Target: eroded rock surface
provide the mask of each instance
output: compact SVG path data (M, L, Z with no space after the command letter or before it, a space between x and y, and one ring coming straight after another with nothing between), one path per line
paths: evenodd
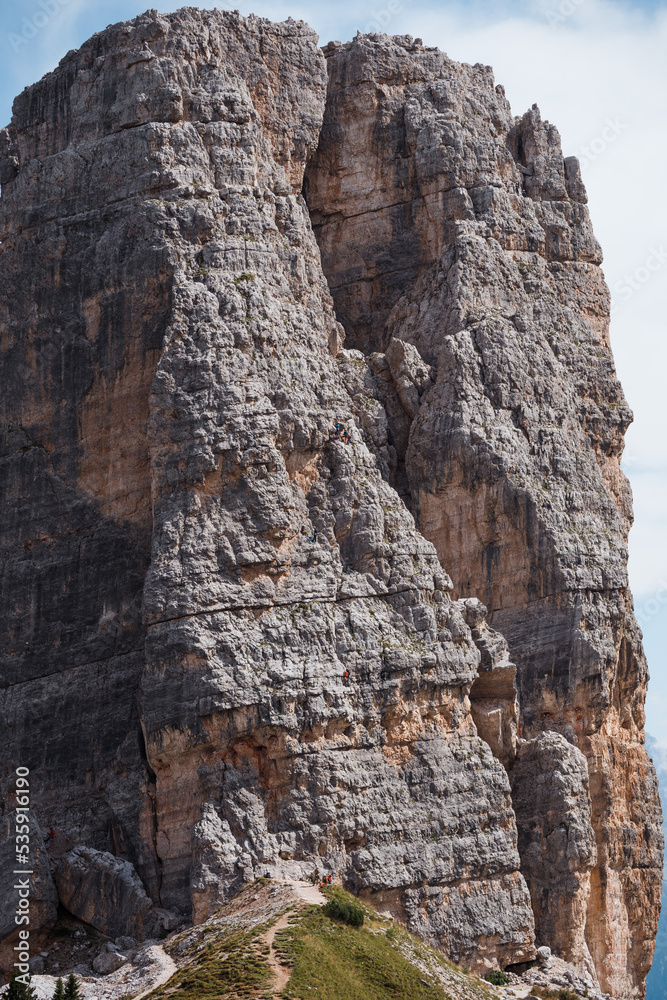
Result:
M520 732L531 742L545 730L561 732L586 757L597 853L586 908L576 879L562 914L578 912L576 933L561 928L562 959L582 963L588 950L603 988L621 996L641 995L651 959L659 906L662 841L656 779L643 746L643 704L648 676L627 582L627 534L632 518L630 489L620 469L623 435L632 417L615 374L609 342L609 299L576 158L563 158L557 129L542 119L536 107L516 119L489 67L460 65L411 38L372 35L326 46L330 90L318 152L307 168L305 190L326 273L351 352L368 360L364 395L384 408L384 423L359 393L356 402L388 436L376 446L387 454L388 478L406 500L422 533L434 543L460 597L476 596L490 608L490 622L505 635L517 673ZM397 345L428 378L423 390L392 363ZM553 921L534 894L538 940L553 934ZM528 828L519 841L532 844Z
M654 775L641 746L644 663L627 593L624 540L631 508L618 460L629 413L614 375L606 337L606 293L575 163L562 160L557 134L533 111L517 122L486 67L461 67L407 39L366 38L327 48L328 65L309 26L186 7L176 15L147 14L98 34L17 99L13 121L0 137L2 450L5 644L0 662L9 743L6 788L17 760L30 768L35 810L77 846L58 861L57 878L64 905L92 916L97 892L116 903L98 916L113 934L145 935L148 925L205 919L240 886L270 868L327 863L355 893L377 902L454 959L480 970L527 961L548 930L535 894L564 862L556 846L531 880L534 907L520 864L508 769L518 785L544 730L563 729L568 747L546 754L544 842L589 800L598 853L577 853L576 899L564 888L563 908L581 922L564 958L591 962L601 983L621 995L638 995L652 950L660 867ZM549 784L575 768L581 784L560 798ZM304 181L332 297L301 189ZM132 883L141 899L129 908L120 889Z
M523 870L531 890L539 936L536 943L541 947L551 947L557 955L569 955L574 965L595 976L595 969L585 940L586 914L590 900L591 872L597 861L596 841L592 824L587 762L581 751L557 732L547 731L532 740L522 742L512 770L513 799L520 831L520 848Z
M5 399L7 456L3 466L13 521L5 524L9 562L5 595L11 625L4 664L15 745L35 776L36 805L79 846L57 864L64 905L76 907L76 858L91 847L135 866L153 903L200 918L268 864L329 862L347 885L368 898L389 897L392 911L454 958L481 969L527 960L534 954L533 916L517 850L517 834L507 773L475 731L468 698L482 655L435 551L385 477L382 458L360 425L337 360L342 340L301 189L305 160L316 148L325 105L326 63L308 26L186 8L175 17L150 13L97 35L18 100L14 120L4 135L3 279L22 293L20 308L2 317L5 377L14 387ZM415 406L430 377L413 350L396 345L391 368Z
M45 840L34 812L30 811L24 812L25 820L19 827L21 837L28 837L31 848L30 865L18 865L16 847L17 826L14 821L14 815L7 811L1 823L0 856L0 870L3 874L3 881L0 890L0 968L11 968L16 959L15 947L19 942L19 931L29 929L33 945L33 955L36 947L56 921L58 897L51 871ZM29 928L23 921L18 925L15 918L20 914L18 888L24 893L27 884L29 891ZM20 874L21 869L31 874ZM21 846L27 842L22 839Z

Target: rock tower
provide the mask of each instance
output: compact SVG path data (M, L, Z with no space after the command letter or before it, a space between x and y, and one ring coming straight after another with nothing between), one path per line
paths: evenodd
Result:
M619 462L630 413L615 375L608 337L609 300L576 160L563 158L557 131L534 109L515 119L489 67L460 65L409 37L365 36L321 50L309 26L186 7L173 16L153 11L96 35L15 101L12 123L0 133L0 361L2 376L2 713L6 728L4 833L10 832L14 768L30 768L33 824L57 828L61 851L41 852L32 890L43 935L55 917L55 893L85 914L100 887L118 878L124 906L101 917L116 929L139 914L146 932L173 913L202 920L248 880L267 871L296 876L325 861L353 891L393 914L455 960L480 970L524 963L545 943L617 997L640 997L653 952L661 885L662 843L656 776L642 743L647 671L626 579L631 496ZM3 962L12 949L12 923L5 919Z

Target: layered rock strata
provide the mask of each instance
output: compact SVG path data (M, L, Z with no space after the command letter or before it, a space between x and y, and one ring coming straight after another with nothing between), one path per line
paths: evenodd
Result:
M2 655L3 714L10 734L3 778L10 808L13 767L30 767L32 804L44 823L66 833L76 848L57 864L61 895L103 883L119 858L118 907L104 888L109 928L136 896L147 920L151 902L202 919L246 880L270 866L328 863L355 892L377 900L453 958L480 969L521 962L534 956L533 913L517 850L517 832L507 772L476 731L469 698L480 665L504 687L510 668L506 643L487 627L479 601L451 601L451 581L392 485L383 407L375 400L354 400L343 371L366 363L340 351L342 340L301 189L305 161L315 150L325 109L326 67L309 27L188 8L168 17L154 11L95 36L19 99L1 145L3 456L3 616L9 623ZM516 752L512 690L498 731L510 756ZM140 895L129 864L140 874L147 896Z
M516 764L499 754L513 775L523 869L531 886L538 944L554 944L565 960L595 971L603 988L619 996L640 996L651 961L659 909L662 838L655 771L643 747L643 705L648 675L627 581L627 535L632 518L630 489L620 467L623 435L632 417L615 374L609 339L609 295L600 266L602 255L591 228L577 160L563 157L558 133L534 108L516 119L489 66L464 66L408 37L362 36L326 47L330 89L319 146L307 169L305 191L338 316L346 327L347 343L367 358L366 394L385 406L389 477L408 504L422 533L434 543L460 597L474 595L490 607L490 622L504 634L517 669L520 732L527 742ZM541 767L552 775L538 797L546 813L526 798ZM582 831L575 844L568 839L573 828Z
M618 463L630 414L614 373L608 338L608 298L576 161L563 159L557 132L533 110L515 120L488 67L460 66L407 37L368 36L321 52L309 27L186 8L175 15L148 14L95 36L16 102L12 124L0 133L3 556L2 712L10 742L3 777L7 818L15 766L29 766L34 813L74 846L54 871L63 899L92 893L119 866L104 920L117 930L136 896L148 924L163 907L202 919L255 874L328 863L355 892L373 899L454 958L479 969L524 962L543 943L617 996L639 996L652 953L660 889L661 835L655 775L642 746L646 667L627 585L625 545L632 504ZM39 920L53 921L53 885L35 832L40 873Z

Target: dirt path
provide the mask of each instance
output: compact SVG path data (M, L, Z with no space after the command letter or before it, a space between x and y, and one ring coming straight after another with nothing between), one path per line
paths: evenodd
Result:
M317 904L322 905L326 904L327 900L318 888L314 885L306 881L293 881L289 883L293 888L298 896L305 901L311 904Z
M277 921L267 932L261 939L269 946L268 962L274 976L273 992L276 996L282 991L289 981L291 974L291 969L280 964L273 947L273 943L276 933L284 928L288 925L290 914L288 913L282 915Z
M276 933L288 926L291 914L289 912L282 915L261 939L269 946L269 954L267 960L274 977L273 990L274 996L278 996L288 983L291 975L291 969L281 964L274 949L273 944ZM305 881L294 880L285 883L290 885L297 897L309 904L324 905L327 901L323 895L317 887Z
M167 982L176 971L178 967L167 953L160 949L162 953L161 958L162 969L156 979L154 979L149 987L134 997L133 1000L139 1000L146 996L159 986Z

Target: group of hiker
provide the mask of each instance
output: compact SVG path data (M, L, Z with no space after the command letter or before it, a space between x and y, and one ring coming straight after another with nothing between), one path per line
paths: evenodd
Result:
M320 888L333 884L332 876L321 874L317 868L315 872L307 876L307 881L314 885L318 886Z
M334 432L338 438L346 444L350 443L352 436L352 432L343 427L343 425L338 422L334 426Z
M301 534L306 537L307 537L310 542L317 542L319 533L317 527L313 525L311 532L309 533L306 527L302 526L301 530Z

